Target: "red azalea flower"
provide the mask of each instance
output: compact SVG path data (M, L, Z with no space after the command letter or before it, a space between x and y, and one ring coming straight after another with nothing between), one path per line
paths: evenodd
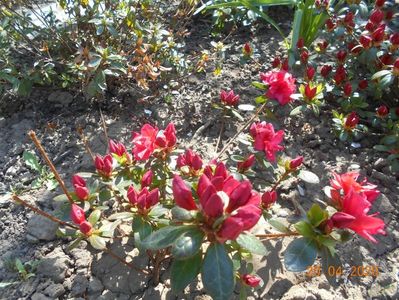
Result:
M281 105L285 105L291 101L291 96L296 90L295 80L290 73L285 71L281 70L279 71L272 71L265 73L260 74L261 79L267 86L268 84L268 89L266 95L268 98L277 100Z
M106 177L110 177L112 173L113 169L113 159L112 155L108 154L103 157L100 155L96 155L95 160L95 167L98 173L102 176Z
M342 198L342 205L339 212L335 213L330 219L333 226L337 228L346 228L352 230L364 238L377 244L377 240L372 236L376 234L385 234L384 228L385 226L384 221L374 216L377 214L367 215L368 211L370 210L371 204L367 199L365 195L357 193L351 188Z
M380 118L385 118L389 113L389 108L387 106L383 105L379 107L378 107L376 111L376 115Z
M265 191L263 195L262 196L261 201L262 199L262 205L265 209L269 209L277 200L277 192L274 190L270 190L272 191Z
M309 52L307 50L303 50L300 55L301 61L305 63L307 63L309 56Z
M336 25L330 18L328 19L327 19L326 23L327 31L329 32L333 31Z
M142 214L145 214L147 210L155 205L159 202L159 192L158 188L152 189L154 190L149 191L147 187L143 188L138 194L132 185L128 188L127 195L128 199L131 205L137 207Z
M184 154L180 154L177 159L177 167L180 169L185 166L189 167L190 173L195 176L202 169L203 163L201 157L190 149L187 149Z
M254 275L249 274L246 274L242 275L242 280L244 283L245 284L251 287L257 287L259 284L261 280L260 278Z
M366 79L362 79L364 80L361 80L358 84L359 89L363 90L367 88L368 86L368 81Z
M155 142L157 135L159 131L157 127L153 127L149 124L144 124L140 131L140 133L136 132L132 132L132 142L134 146L132 151L134 156L135 160L148 160L151 155L155 149Z
M370 22L368 22L365 27L366 30L370 32L373 32L375 30L376 26L374 23Z
M346 78L347 76L346 71L343 65L339 65L341 66L338 66L336 72L334 76L334 80L336 85L340 85Z
M397 58L393 65L393 73L395 76L399 76L399 58Z
M375 5L376 7L380 7L384 6L385 0L376 0Z
M241 162L238 162L237 165L238 172L243 173L244 173L249 169L251 168L255 160L255 156L254 154L250 154L245 160Z
M399 44L399 32L397 32L393 33L390 37L390 41L393 45L398 46Z
M284 59L281 65L281 70L288 72L289 68L289 64L288 59L289 58Z
M354 129L359 122L359 117L355 112L351 112L346 118L345 125L344 123L345 129L350 130Z
M318 44L317 44L321 52L323 52L327 49L328 45L328 41L324 40L320 41L322 42L318 42Z
M230 90L229 92L222 90L221 89L220 95L220 99L223 104L231 106L236 106L238 105L240 96L235 94L233 90Z
M381 42L383 42L385 38L385 24L383 24L379 26L378 27L372 34L373 41L375 46L377 47L380 46Z
M166 130L160 130L157 135L155 141L155 147L161 149L166 152L168 152L172 151L176 143L177 138L176 137L176 131L173 123L169 123L165 129Z
M214 171L210 168L200 178L197 185L197 194L199 198L199 206L195 203L190 189L178 175L175 175L172 183L172 187L175 201L177 205L185 209L192 210L200 210L204 217L204 223L209 228L215 229L216 238L221 242L236 239L241 232L251 229L257 222L261 215L261 211L259 207L260 201L260 195L253 191L251 183L247 180L240 182L233 178L233 176L226 174L226 169L223 163L219 163ZM214 222L225 214L228 216L219 227L213 228Z
M375 24L380 24L384 18L384 12L378 8L373 10L369 18L370 22L371 22Z
M84 234L89 236L90 234L91 236L92 230L92 225L91 223L87 221L83 221L83 222L79 224L80 231Z
M251 136L255 139L254 145L254 149L260 151L265 151L266 157L269 161L274 162L276 158L276 152L280 151L285 148L279 144L283 141L284 135L284 131L282 130L275 132L273 125L270 123L266 123L265 121L259 122L251 124L250 132Z
M371 203L380 195L380 191L377 190L377 186L368 182L366 178L360 182L357 181L360 175L358 172L353 171L348 173L340 174L333 173L333 178L330 182L332 188L338 191L343 191L344 194L347 194L352 188L355 193L365 194L367 200Z
M354 20L354 16L353 12L349 11L351 12L348 12L345 16L343 21L345 26L347 26L349 28L353 28L355 25Z

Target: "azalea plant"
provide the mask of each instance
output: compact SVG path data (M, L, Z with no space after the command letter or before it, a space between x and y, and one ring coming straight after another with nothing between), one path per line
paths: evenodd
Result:
M226 148L234 139L230 140L218 156L208 161L191 149L179 149L175 126L171 122L164 130L150 124L144 124L138 132L132 132L131 147L110 139L107 153L93 156L94 173L82 172L71 176L72 190L68 190L46 154L35 134L31 131L30 136L49 165L64 192L55 199L63 202L61 215L66 215L66 219L58 219L28 204L17 195L12 195L15 201L24 205L60 224L59 236L73 238L70 248L76 247L82 240L87 240L92 247L106 253L139 272L152 277L155 284L159 283L162 264L171 260L170 271L171 286L174 293L180 292L200 275L206 292L215 299L230 299L238 283L241 296L245 297L250 290L263 284L262 278L257 276L251 261L254 255L268 256L267 251L262 241L266 239L293 238L284 252L284 264L288 271L302 272L313 265L319 255L322 259L324 272L329 279L328 266L340 264L335 245L348 241L350 231L376 244L376 234L385 234L383 220L370 213L373 203L380 194L376 186L356 172L331 175L330 185L324 188L327 201L315 203L306 211L297 203L297 218L291 223L287 220L282 223L274 217L271 209L279 199L280 184L289 179L294 185L299 180L319 185L319 176L306 169L303 156L289 158L284 155L284 129L279 129L267 119L267 112L276 106L267 106L274 101L284 105L292 101L295 90L294 77L284 70L261 73L262 83L257 84L265 90L262 105L239 132L241 141L248 147L241 149L227 163L220 159ZM142 270L111 251L109 245L122 236L131 238L141 254L149 256L151 265ZM221 105L236 105L239 97L232 91L226 92L221 92ZM354 116L348 116L343 126L352 128ZM277 232L266 232L265 222L274 227ZM121 229L122 223L131 226L131 230Z

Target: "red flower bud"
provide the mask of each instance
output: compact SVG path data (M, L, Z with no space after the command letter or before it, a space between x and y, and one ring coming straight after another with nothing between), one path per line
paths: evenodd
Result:
M347 117L345 123L345 127L348 129L354 129L358 123L359 122L359 118L357 114L355 112L351 112Z
M74 223L78 225L85 221L86 220L85 215L85 213L83 209L79 206L75 204L72 204L71 210L70 217L73 222Z
M133 186L130 186L128 189L127 196L129 201L132 205L136 205L138 200L138 195L136 191Z
M245 44L243 48L243 54L246 56L251 56L253 52L253 50L248 42L246 43Z
M318 42L318 44L317 44L321 52L324 52L328 46L328 41L326 40L322 40L324 41Z
M300 49L304 47L304 39L303 38L299 38L296 45L298 49Z
M176 131L175 127L173 123L169 123L165 129L166 130L160 130L157 135L155 141L154 145L158 148L160 148L166 150L172 149L175 146L177 138L176 137Z
M332 66L330 65L323 65L320 71L321 75L325 78L327 77L332 70Z
M367 88L368 86L368 81L365 79L361 80L358 84L359 89L360 89L362 90Z
M235 94L233 90L231 90L228 92L221 90L220 95L220 99L223 104L231 106L235 106L238 105L239 100L240 96Z
M288 59L286 59L282 62L281 69L282 70L287 71L289 70L289 66Z
M276 56L273 61L272 63L272 67L275 68L276 68L280 67L281 61L279 56Z
M376 0L375 5L377 7L382 7L384 5L385 1L386 0Z
M365 49L369 49L372 45L373 39L369 36L361 35L359 39L360 42Z
M336 72L334 76L334 80L336 85L340 85L346 78L347 76L346 71L343 65L339 65L341 66L338 66Z
M309 54L307 50L303 50L301 53L300 57L302 62L307 63L309 56Z
M393 65L393 73L395 76L399 76L399 58L397 58Z
M340 63L343 63L345 61L347 54L348 53L344 50L339 50L336 55L337 59Z
M116 155L120 157L124 155L126 153L127 155L127 152L125 146L121 143L116 143L115 141L111 140L109 142L109 149L110 153L116 154Z
M385 26L386 25L382 24L372 33L372 36L375 46L379 46L384 39L385 37Z
M399 115L399 108L398 106L395 110L395 113L398 117Z
M255 156L254 154L250 154L243 162L238 162L237 164L237 168L240 173L244 173L245 172L249 169L250 169L253 164L255 160Z
M151 185L153 176L153 174L152 170L148 170L143 176L141 180L141 188L147 187Z
M90 223L87 221L83 221L83 222L79 224L80 230L83 234L88 235L90 235L92 232L92 227L91 223Z
M390 37L390 42L393 44L391 45L398 46L399 46L399 32L395 32L397 33L393 33Z
M75 193L77 197L81 200L86 200L88 199L90 194L88 189L87 187L79 186L75 186Z
M368 22L365 27L365 29L369 31L369 32L373 32L375 30L376 26L374 23L370 22Z
M386 10L385 19L388 21L392 20L394 15L394 11L390 10L388 10L387 12Z
M353 12L349 11L351 12L349 12L345 15L344 20L343 19L345 25L350 28L354 27L355 26L354 21L354 16Z
M389 113L389 110L387 106L383 105L379 107L378 106L376 113L377 116L381 118L382 118L386 117Z
M259 284L261 280L260 278L254 275L246 274L245 273L242 277L242 281L247 285L251 287L257 287Z
M335 26L336 26L334 22L329 18L330 19L327 19L326 23L327 31L332 32L330 31L334 30Z
M172 187L174 199L177 205L187 210L196 210L197 206L194 201L191 190L189 189L180 176L176 175L175 175L172 182Z
M370 21L375 24L380 24L384 17L384 14L382 10L378 9L374 9L371 14L369 18Z
M298 157L290 161L290 165L289 166L291 170L293 170L297 168L302 165L303 161L303 156L298 156Z
M307 79L310 81L313 80L315 74L315 70L312 66L308 66L306 72Z
M263 193L261 200L262 198L262 205L267 209L269 208L276 202L277 198L277 192L273 190L271 191L267 191Z
M96 155L95 160L95 167L98 173L103 176L108 177L112 174L113 169L112 164L113 166L113 160L112 155L108 154L103 158L102 156L98 155Z
M308 83L305 87L305 96L309 101L313 100L313 99L316 95L317 90L317 86L312 88L311 87Z
M74 187L77 186L79 186L86 187L86 183L84 179L80 176L78 175L74 175L72 178L72 183Z
M352 93L352 86L350 82L347 82L344 86L343 90L344 92L344 96L346 97L350 97Z

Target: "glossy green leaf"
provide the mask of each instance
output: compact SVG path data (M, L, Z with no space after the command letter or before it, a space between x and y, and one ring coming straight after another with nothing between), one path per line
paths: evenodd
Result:
M263 244L258 238L251 234L247 233L244 233L240 234L236 241L243 248L247 250L251 253L261 255L265 255L267 254L267 250Z
M307 216L311 224L315 227L319 226L322 222L328 218L328 212L324 210L317 204L313 204L309 211L308 210Z
M298 175L299 178L304 181L308 183L314 184L318 184L320 181L318 176L312 172L305 170L301 170Z
M149 236L142 242L142 246L147 249L154 250L159 250L168 247L174 243L177 238L178 238L184 233L196 227L189 225L187 226L167 226L160 229L154 232Z
M213 243L208 247L203 264L202 271L202 279L204 287L211 297L215 300L225 300L229 299L233 293L235 285L235 280L232 261L229 256L223 244L217 243Z
M171 286L173 293L177 293L181 291L196 278L199 273L201 268L202 258L202 253L198 252L196 255L190 258L182 260L173 260L171 267Z
M92 225L95 225L97 223L101 216L101 211L97 209L95 210L89 215L88 220Z
M97 235L93 234L88 238L88 240L92 247L98 250L104 250L106 247L106 243L105 239Z
M40 172L42 167L41 166L38 160L38 159L34 153L29 151L24 151L23 154L23 158L25 162L28 167L35 171Z
M313 265L314 262L317 256L317 249L315 244L312 240L308 238L302 237L303 238L296 239L290 243L285 251L284 256L284 263L288 271L296 272L300 272L305 271L307 267Z
M148 237L152 232L152 228L151 224L150 224L140 216L136 216L133 220L132 228L134 233L134 237L135 245L137 248L142 249L142 241Z
M173 256L177 259L186 259L195 255L201 248L204 237L204 233L197 228L193 228L192 230L188 231L178 238L177 238L172 247L172 251L171 252Z

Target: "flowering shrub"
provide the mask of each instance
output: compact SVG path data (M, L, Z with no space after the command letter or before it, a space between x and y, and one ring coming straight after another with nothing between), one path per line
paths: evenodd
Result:
M295 52L289 51L289 64L282 64L280 58L276 58L273 67L278 68L282 71L287 71L290 65L293 70L304 74L299 81L299 93L292 97L302 102L294 108L290 115L295 115L309 108L317 115L327 99L332 105L339 105L340 109L333 111L334 131L342 141L356 139L369 131L381 131L385 137L381 139L380 145L374 146L377 150L387 152L392 172L397 172L399 168L398 152L399 146L399 123L398 106L399 34L397 30L397 21L394 17L397 9L392 2L384 1L377 1L369 6L363 1L345 3L341 2L332 6L320 1L314 1L314 7L316 11L320 9L329 17L325 23L325 28L320 33L317 39L311 44L307 36L299 36L294 48Z
M93 248L106 252L131 267L147 275L152 275L155 283L159 281L159 272L162 262L171 258L171 284L173 292L180 292L200 274L206 291L215 299L229 299L233 293L236 283L240 282L241 294L246 295L247 291L263 284L262 279L255 274L251 262L253 255L267 255L267 251L261 240L265 238L295 237L284 251L284 262L288 271L301 272L313 264L318 255L322 257L324 273L328 276L328 265L332 262L340 264L335 248L337 244L348 240L348 233L351 231L376 244L376 234L385 234L383 221L370 212L373 203L379 195L377 187L364 178L359 182L359 173L332 174L330 185L324 189L328 199L324 206L314 203L307 212L303 210L300 221L287 226L273 218L270 208L278 201L278 191L280 183L292 177L314 184L319 184L318 176L304 168L304 159L301 155L293 159L282 156L284 131L265 121L255 121L253 116L251 125L245 136L248 148L243 155L232 155L232 160L238 162L235 167L216 159L207 162L189 148L183 152L178 149L176 129L171 122L164 130L148 124L143 125L139 132L132 132L132 149L119 142L110 139L107 154L93 156L95 172L75 174L71 179L73 191L68 191L60 180L65 193L57 197L68 211L71 223L52 218L61 224L60 235L74 238L71 248L77 246L82 239L87 240ZM134 244L143 255L149 255L152 266L146 269L139 269L111 251L107 245L114 242L116 229L123 223L131 225L132 232L117 231L135 240ZM253 185L252 181L261 167L274 180L266 185ZM264 233L263 222L268 222L280 233ZM279 79L290 85L293 81L292 75L284 73ZM355 116L349 116L343 126L352 128ZM232 92L223 94L229 99L236 97ZM285 97L290 100L292 94L286 93ZM24 203L19 197L13 196L15 200ZM64 230L70 226L76 231ZM40 145L33 134L36 145ZM269 102L266 96L264 106ZM273 95L266 90L265 95ZM266 87L272 89L273 83Z

